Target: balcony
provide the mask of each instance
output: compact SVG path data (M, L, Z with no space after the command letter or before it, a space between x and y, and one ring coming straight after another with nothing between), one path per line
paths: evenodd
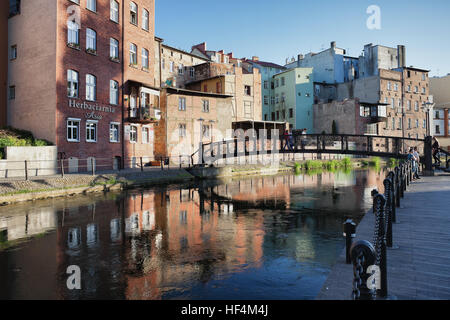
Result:
M360 116L366 118L368 118L368 122L372 124L383 122L385 122L387 118L387 114L386 105L382 104L361 104L360 109Z
M128 122L144 124L155 123L159 122L161 119L161 111L160 109L149 106L144 106L146 107L130 108L128 110Z

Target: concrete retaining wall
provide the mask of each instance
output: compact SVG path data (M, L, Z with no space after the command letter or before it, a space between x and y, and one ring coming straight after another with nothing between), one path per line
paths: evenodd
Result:
M28 176L40 176L57 174L58 170L57 155L57 146L44 146L42 147L5 147L5 159L0 161L0 178L21 177L25 177L25 162L27 160Z

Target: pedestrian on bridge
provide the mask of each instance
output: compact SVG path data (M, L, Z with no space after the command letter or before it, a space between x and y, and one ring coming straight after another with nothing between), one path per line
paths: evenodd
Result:
M433 155L433 157L435 161L435 165L439 166L440 168L440 162L439 153L440 145L436 137L433 137L433 141L434 141L432 145Z

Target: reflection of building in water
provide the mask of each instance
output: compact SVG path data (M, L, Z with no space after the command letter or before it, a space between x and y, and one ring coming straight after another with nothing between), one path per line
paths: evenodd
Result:
M2 233L4 241L12 241L44 233L47 231L54 230L56 227L57 219L53 208L46 207L44 208L38 208L31 210L25 215L14 215L2 218L0 216L0 232Z

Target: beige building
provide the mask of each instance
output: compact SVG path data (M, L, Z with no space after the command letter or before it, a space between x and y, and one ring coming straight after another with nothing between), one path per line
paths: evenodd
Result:
M450 74L446 75L448 76L430 78L430 92L433 97L435 105L432 116L433 125L432 126L432 133L437 137L442 148L450 151L450 121L449 117L450 103Z

